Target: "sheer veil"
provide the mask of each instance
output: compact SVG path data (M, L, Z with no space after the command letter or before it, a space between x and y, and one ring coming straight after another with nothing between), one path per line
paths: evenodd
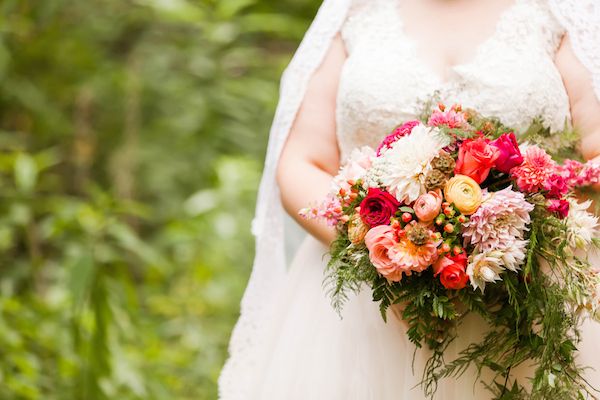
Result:
M250 372L258 365L257 355L263 335L261 329L267 325L269 314L265 311L276 289L286 275L285 232L284 227L285 214L281 204L275 174L279 156L303 98L310 78L321 62L329 48L331 42L340 29L351 7L356 3L369 0L325 0L281 80L280 99L271 130L263 175L260 186L255 217L252 229L256 239L256 253L252 273L241 304L241 315L233 331L229 348L230 356L223 369L219 381L219 397L224 400L248 400L253 381ZM591 72L595 94L600 100L600 0L547 0L555 16L569 34L575 52L581 63Z

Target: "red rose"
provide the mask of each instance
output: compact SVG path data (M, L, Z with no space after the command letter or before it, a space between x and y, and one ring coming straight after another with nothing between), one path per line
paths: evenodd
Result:
M554 199L548 201L547 209L551 212L557 213L560 218L563 219L567 217L569 213L570 208L570 204L567 200L561 199Z
M465 175L470 177L480 184L486 179L491 169L495 164L500 155L500 151L496 147L491 145L489 140L484 138L470 139L466 140L460 145L458 158L455 170L455 174Z
M466 272L466 268L468 259L465 252L454 256L445 256L439 259L433 266L435 276L440 275L440 280L443 286L448 289L460 290L466 287L469 278Z
M510 132L502 135L497 139L490 143L490 145L496 147L499 152L499 156L496 162L495 168L504 173L509 173L511 169L522 164L524 159L521 153L515 136L513 132Z
M367 195L360 205L360 215L363 222L372 228L381 225L388 225L392 216L394 216L400 204L394 196L380 189L374 188L370 188Z

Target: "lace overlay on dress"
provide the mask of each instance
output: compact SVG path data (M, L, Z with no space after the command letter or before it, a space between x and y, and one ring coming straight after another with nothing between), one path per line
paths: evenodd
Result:
M405 34L398 2L393 0L375 0L367 7L361 4L353 9L342 28L342 34L349 56L342 72L338 97L337 117L338 137L343 158L353 149L363 145L374 146L399 123L416 117L422 111L424 104L435 96L445 103L458 102L465 107L477 109L486 115L499 117L502 122L519 130L526 129L533 119L543 115L545 125L553 130L561 130L570 120L569 100L560 75L553 60L564 31L551 12L546 2L541 0L518 0L501 14L495 33L478 46L472 59L451 68L451 76L445 81L418 57L415 40Z

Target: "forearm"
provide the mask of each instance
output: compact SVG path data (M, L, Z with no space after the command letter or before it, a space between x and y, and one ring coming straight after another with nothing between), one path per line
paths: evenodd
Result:
M278 181L280 189L282 202L285 209L305 230L328 247L335 237L335 229L327 225L325 221L318 219L308 219L300 217L299 210L314 205L318 204L324 200L331 187L332 176L307 160L282 160L279 170L278 177Z

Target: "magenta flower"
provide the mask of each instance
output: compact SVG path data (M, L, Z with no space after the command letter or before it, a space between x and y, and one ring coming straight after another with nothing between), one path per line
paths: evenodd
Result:
M547 209L551 212L557 213L562 220L567 217L569 213L570 208L570 204L567 200L561 199L553 199L548 201Z
M420 122L415 120L413 121L409 121L395 129L394 131L383 140L377 149L377 156L381 155L381 152L391 147L391 145L397 141L402 137L409 135L414 127L420 124Z
M501 135L498 139L491 142L490 144L498 149L500 155L496 161L495 168L504 173L509 173L511 169L522 164L524 159L521 153L515 136L513 132L512 132Z

